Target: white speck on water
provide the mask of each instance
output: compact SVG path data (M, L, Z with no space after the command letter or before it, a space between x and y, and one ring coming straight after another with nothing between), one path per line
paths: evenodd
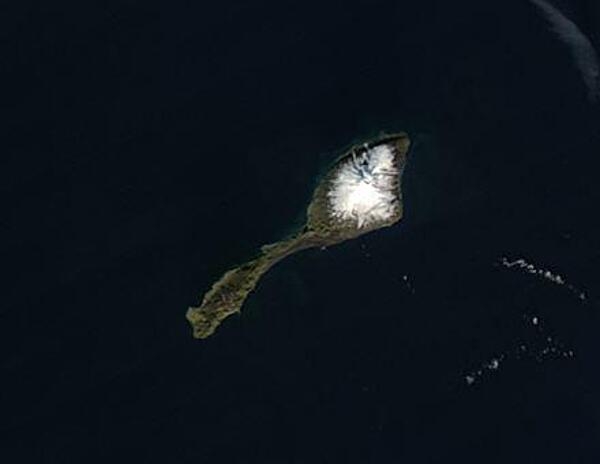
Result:
M540 268L522 258L511 261L507 257L502 257L500 261L501 265L507 268L516 268L526 273L538 276L548 281L557 285L564 286L581 301L586 301L586 294L570 283L561 275L546 269Z

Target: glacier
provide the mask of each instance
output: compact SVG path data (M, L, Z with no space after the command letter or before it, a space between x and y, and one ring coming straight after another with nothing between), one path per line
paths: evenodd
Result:
M363 151L359 154L353 153L339 168L331 183L328 195L330 215L336 220L343 222L353 222L359 229L373 224L390 220L398 211L398 204L397 179L400 173L396 164L393 149L388 145L380 145Z

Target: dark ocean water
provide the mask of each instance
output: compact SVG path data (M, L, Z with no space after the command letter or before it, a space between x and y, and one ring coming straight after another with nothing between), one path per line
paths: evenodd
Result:
M586 90L568 51L525 0L497 3L466 1L359 1L318 4L261 1L220 4L125 2L112 6L15 6L4 15L6 97L2 170L5 285L2 313L2 444L3 462L152 462L301 463L598 462L600 451L599 307L598 134L599 110L586 100ZM344 146L383 131L407 130L413 141L404 183L406 217L401 224L325 250L310 250L289 258L267 274L239 317L229 318L211 340L194 341L183 315L223 271L255 253L260 245L279 239L299 224L315 183ZM559 273L589 296L584 303L564 286L496 265L504 255ZM562 2L561 6L597 41L600 10L590 2ZM543 321L545 333L576 354L573 358L536 360L546 345L527 320L533 313ZM504 352L507 361L468 386L466 374ZM524 343L535 354L518 358L511 354Z

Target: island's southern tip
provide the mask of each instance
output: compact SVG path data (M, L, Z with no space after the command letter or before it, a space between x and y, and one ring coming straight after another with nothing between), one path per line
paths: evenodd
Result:
M401 183L410 143L407 133L394 133L380 136L374 139L353 146L337 159L316 188L306 212L306 223L301 231L281 241L261 247L259 256L225 273L203 297L200 306L188 308L186 317L192 327L194 338L206 338L214 332L225 318L240 311L247 297L256 287L262 275L283 258L303 249L328 246L352 239L369 232L396 224L403 217L403 207Z

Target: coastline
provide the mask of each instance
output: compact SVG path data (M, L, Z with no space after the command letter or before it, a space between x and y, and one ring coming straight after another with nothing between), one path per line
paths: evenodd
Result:
M204 339L212 335L221 323L229 316L240 312L247 297L256 287L260 279L270 268L289 255L308 248L330 246L359 236L380 228L392 226L403 217L403 207L401 186L403 172L411 140L405 132L392 134L385 134L360 144L354 144L339 156L319 180L306 211L306 223L302 229L275 243L262 245L259 256L239 266L229 270L216 282L204 296L200 306L187 308L186 318L192 327L194 338ZM400 174L395 181L397 192L397 213L389 220L366 227L357 227L353 224L344 224L333 220L329 214L327 194L330 181L335 175L340 164L353 155L380 145L392 145L395 153L395 159Z

